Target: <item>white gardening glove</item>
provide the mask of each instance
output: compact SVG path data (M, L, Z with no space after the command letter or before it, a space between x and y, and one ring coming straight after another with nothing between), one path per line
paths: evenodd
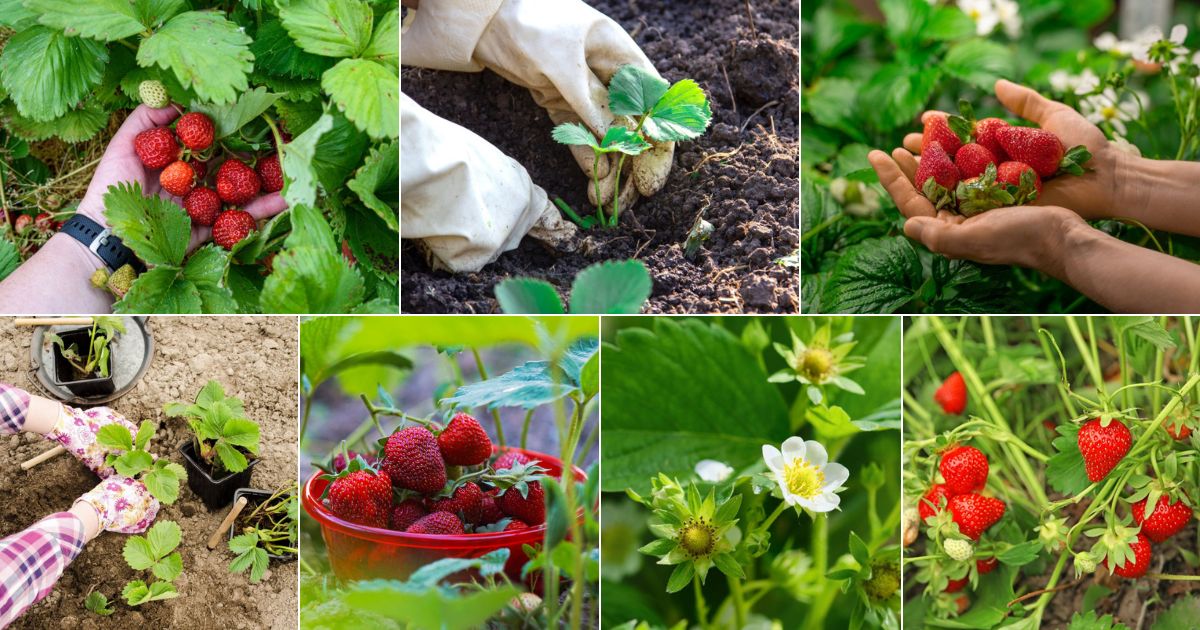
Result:
M559 249L572 249L575 225L563 219L542 188L535 185L523 167L484 139L464 128L433 114L401 93L401 237L420 241L432 267L457 272L474 272L496 259L501 253L516 248L526 234Z
M402 63L441 69L468 71L486 68L531 91L536 102L547 110L554 123L582 122L598 137L602 137L613 122L606 86L620 67L634 64L658 76L656 70L631 37L615 22L579 0L423 0L401 40ZM622 189L622 208L627 207L626 200L657 192L665 183L673 158L673 143L667 142L625 162L633 173L622 175L636 184ZM601 204L611 200L618 154L602 156L596 168L601 179ZM573 156L590 181L594 157L590 147L570 146ZM596 203L594 188L589 180L588 195Z

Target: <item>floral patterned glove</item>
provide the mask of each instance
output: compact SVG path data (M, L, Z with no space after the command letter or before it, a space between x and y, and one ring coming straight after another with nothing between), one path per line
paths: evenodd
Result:
M57 441L103 480L115 474L114 468L105 464L106 457L111 451L96 443L96 434L103 427L110 424L118 424L126 427L135 436L138 428L122 415L107 407L100 407L84 410L63 405L58 419L54 427L46 436L50 440Z
M88 503L95 509L99 519L101 529L118 533L131 534L142 533L147 529L156 517L160 507L159 501L153 497L143 483L128 477L112 475L77 500Z

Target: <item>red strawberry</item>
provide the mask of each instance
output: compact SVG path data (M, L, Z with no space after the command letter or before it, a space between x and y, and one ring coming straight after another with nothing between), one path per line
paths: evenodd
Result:
M464 533L462 521L456 516L447 512L434 512L421 518L411 525L406 531L410 533L445 535L459 535Z
M506 450L496 459L493 465L494 470L499 471L509 469L518 464L528 464L536 461L518 451L512 450Z
M460 412L454 416L443 431L438 435L437 440L442 456L447 464L470 466L484 463L491 454L492 446L486 433L477 420L465 413Z
M1169 421L1164 425L1166 431L1174 440L1185 440L1191 435L1192 429L1188 426L1183 424L1175 425Z
M156 169L165 167L178 159L180 154L179 145L168 127L156 127L139 133L134 140L134 146L135 152L145 167L151 169Z
M969 446L960 446L949 450L943 454L939 463L939 469L946 481L946 485L953 494L965 494L982 490L986 484L989 469L987 457L976 448Z
M1084 461L1087 475L1091 482L1097 482L1104 478L1112 471L1128 452L1132 444L1132 436L1127 427L1120 420L1112 419L1107 427L1102 426L1100 419L1095 419L1081 426L1077 438L1078 446Z
M385 447L387 471L394 485L425 494L431 494L440 491L447 482L445 465L438 447L438 441L430 431L421 425L403 429L392 434L388 439Z
M1162 542L1182 530L1190 522L1192 515L1192 509L1181 499L1171 504L1167 495L1161 495L1148 519L1144 517L1147 500L1144 498L1132 505L1132 515L1135 522L1141 525L1141 532L1150 540L1156 543Z
M933 203L936 208L954 205L954 191L960 179L960 174L957 168L938 142L933 142L924 150L915 178L917 190Z
M962 143L960 137L949 127L947 114L931 114L925 117L922 138L922 159L934 143L938 143L945 153L955 156Z
M935 401L943 408L944 412L953 415L963 414L967 403L967 390L962 375L956 371L950 375L936 391L934 395Z
M160 184L164 190L175 196L182 197L190 193L195 185L196 179L194 169L185 161L175 161L164 169L160 174Z
M944 498L948 502L953 495L949 488L946 484L933 484L921 499L918 506L919 515L922 521L937 514L943 509L943 504L940 500Z
M1010 126L1007 122L998 118L985 118L977 122L974 129L975 137L975 142L987 148L996 158L998 163L1007 160L1008 156L999 141L998 134L1001 128Z
M213 226L212 238L215 243L229 251L239 242L247 237L250 232L254 231L257 227L255 220L252 215L242 210L236 209L230 209L217 216Z
M188 163L192 165L198 181L202 180L206 177L207 173L208 162L201 160L192 160Z
M26 214L22 214L17 217L15 221L15 230L19 233L23 233L29 229L29 227L34 221L33 217Z
M988 165L998 163L995 155L987 148L979 144L971 143L962 146L955 155L955 164L959 171L962 178L971 178L983 175Z
M262 191L265 193L271 193L280 191L283 187L284 182L278 154L272 154L259 161L256 167L256 171L262 182Z
M964 577L959 579L952 579L948 580L948 584L944 592L949 593L954 593L963 589L968 582L968 578Z
M410 526L428 513L424 506L420 501L413 499L408 499L396 505L392 509L389 516L388 527L393 530L400 531L406 531Z
M1057 172L1066 150L1056 135L1043 129L1013 126L998 128L997 138L1010 159L1028 164L1042 177L1050 177Z
M994 557L984 559L980 559L976 561L977 572L981 575L989 573L997 567L999 561Z
M1134 554L1134 558L1119 566L1110 567L1114 574L1127 578L1138 578L1143 576L1148 570L1153 548L1146 536L1139 533L1136 541L1129 545Z
M481 499L478 517L473 523L477 525L485 525L494 523L504 518L504 514L496 504L494 496L485 496Z
M221 211L221 200L215 191L202 185L195 188L183 198L183 206L194 224L204 226L212 226Z
M391 486L386 476L368 469L346 473L335 478L329 488L329 496L330 510L338 517L356 523L376 527L387 527L392 500Z
M197 112L189 112L182 115L176 123L175 131L183 145L194 151L202 151L209 148L212 144L214 139L214 128L212 120L205 114Z
M1031 166L1022 162L1016 161L1007 161L999 164L996 181L1020 187L1020 176L1026 171L1033 170ZM1034 170L1034 185L1040 198L1042 191L1042 182L1040 176Z
M525 523L518 519L512 519L505 527L503 531L516 531L525 529L529 529L529 525Z
M261 181L255 171L243 162L231 158L223 163L216 173L216 189L222 200L229 204L240 205L245 204L257 196L261 188Z
M539 481L528 482L527 492L524 496L517 488L510 488L496 497L496 505L507 515L519 519L532 526L542 524L545 520L544 491Z
M461 514L466 522L476 523L480 520L483 494L478 485L472 482L468 482L455 490L451 497L434 501L430 506L430 511L436 512L441 511L457 514Z
M1006 504L999 499L972 493L954 496L949 500L948 509L952 512L954 522L958 524L960 533L977 542L981 534L1001 519L1006 511Z

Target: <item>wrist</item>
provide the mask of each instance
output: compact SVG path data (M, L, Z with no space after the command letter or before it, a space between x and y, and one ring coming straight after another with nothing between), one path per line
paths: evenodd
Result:
M100 528L100 522L98 513L95 507L83 499L78 499L71 507L68 511L79 519L83 525L85 542L89 542L99 534Z
M1071 276L1075 268L1072 263L1077 263L1088 257L1110 237L1081 219L1074 221L1065 221L1050 242L1044 245L1047 257L1046 265L1040 268L1047 274L1072 286Z

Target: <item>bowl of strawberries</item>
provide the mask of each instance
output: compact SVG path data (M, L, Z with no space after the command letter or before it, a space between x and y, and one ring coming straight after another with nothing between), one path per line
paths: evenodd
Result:
M527 558L522 546L540 544L545 534L545 501L541 480L550 476L565 483L585 480L586 474L576 466L569 480L564 480L561 460L539 452L494 446L479 423L466 413L459 413L441 430L434 424L402 427L388 437L379 456L348 452L337 456L327 469L313 475L304 486L300 500L307 513L320 524L334 573L341 579L404 579L424 565L440 559L478 557L503 547L511 550L505 573L518 582Z

